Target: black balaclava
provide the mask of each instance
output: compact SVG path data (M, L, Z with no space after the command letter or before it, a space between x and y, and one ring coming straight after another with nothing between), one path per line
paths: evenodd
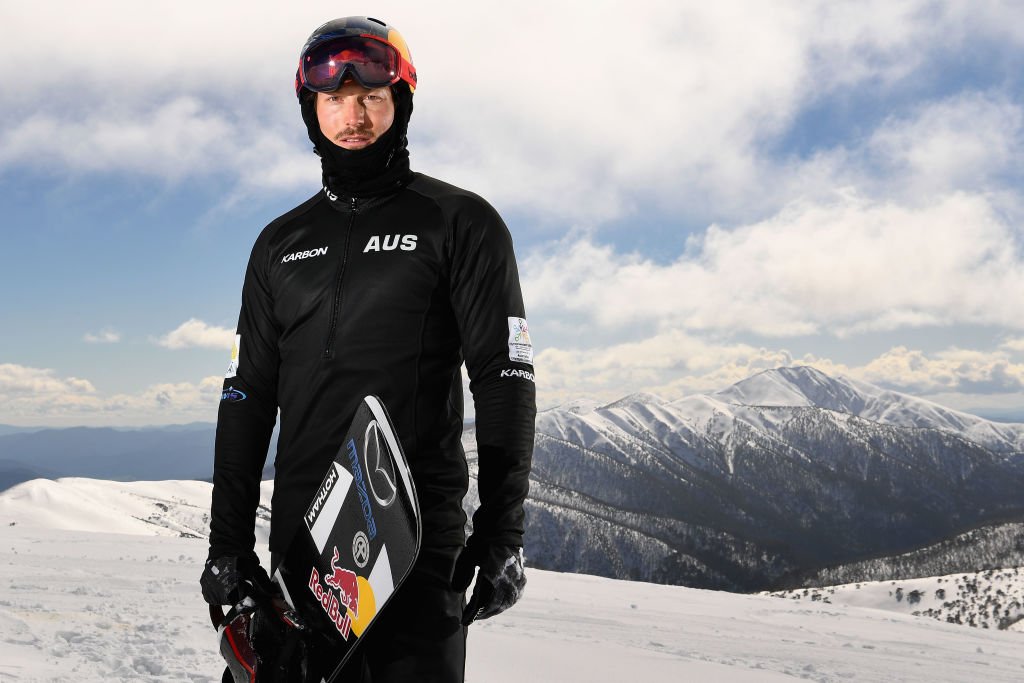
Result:
M334 194L348 198L356 197L361 198L387 194L402 186L410 176L407 130L413 107L413 96L406 83L401 81L390 88L395 102L395 114L392 126L370 146L359 150L346 150L324 136L319 126L316 111L316 93L303 88L300 98L301 113L310 139L314 145L314 150L321 158L324 185Z

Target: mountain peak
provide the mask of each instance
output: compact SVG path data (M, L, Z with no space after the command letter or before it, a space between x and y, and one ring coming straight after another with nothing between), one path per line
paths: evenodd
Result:
M790 407L816 407L859 414L869 400L881 394L882 390L867 384L854 383L842 378L836 379L810 366L787 366L764 371L739 382L712 396L724 402L750 406Z
M849 414L875 422L905 427L942 429L959 433L966 438L996 451L1019 451L1024 440L1024 429L1021 425L995 424L982 418L945 407L926 400L846 377L832 377L814 368L806 366L789 366L763 371L710 396L725 403L754 407L812 407Z
M635 392L606 405L600 407L604 410L632 406L636 405L659 405L664 403L664 399L654 394L646 392Z

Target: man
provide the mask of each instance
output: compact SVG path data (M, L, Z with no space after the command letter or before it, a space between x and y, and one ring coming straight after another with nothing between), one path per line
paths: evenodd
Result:
M512 606L525 584L522 565L523 502L527 493L536 409L531 347L510 235L494 209L477 195L409 170L406 132L417 78L406 43L395 29L371 17L348 17L318 27L303 47L295 83L302 116L322 165L324 187L315 196L267 226L255 242L245 276L236 338L218 417L209 559L200 583L210 604L232 604L248 593L272 589L253 551L259 479L278 409L281 416L270 543L273 566L284 552L339 445L358 403L366 394L380 395L392 415L413 474L423 517L423 551L412 574L361 645L362 656L345 667L344 681L463 681L466 625ZM476 409L480 505L473 517L473 533L466 542L461 501L468 488L468 472L461 444L463 409L461 366L465 360ZM467 606L464 594L478 567L479 575Z

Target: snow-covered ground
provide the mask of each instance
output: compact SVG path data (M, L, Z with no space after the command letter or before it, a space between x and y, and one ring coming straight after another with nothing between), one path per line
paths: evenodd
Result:
M962 573L943 576L890 581L864 582L817 588L809 588L773 593L774 596L788 599L880 609L908 614L927 616L951 623L963 624L983 628L1003 628L1024 633L1024 571L1020 567L988 570L976 573Z
M470 628L467 681L471 683L609 681L678 681L767 682L803 679L817 681L1024 681L1024 650L1021 633L972 628L878 609L715 592L530 570L526 596L511 611ZM0 681L220 681L220 658L197 583L206 550L205 539L168 534L150 516L158 513L173 517L178 505L201 520L209 489L191 488L196 482L125 483L69 481L29 482L0 496ZM101 514L100 510L130 504L136 506L126 521L121 513Z

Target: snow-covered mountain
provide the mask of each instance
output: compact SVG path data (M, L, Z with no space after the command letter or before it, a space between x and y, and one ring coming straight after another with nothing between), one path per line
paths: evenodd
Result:
M881 595L871 609L846 606L825 590L821 600L788 600L548 572L530 568L524 598L508 612L470 627L466 681L472 683L595 681L721 681L725 683L779 683L796 680L921 683L941 680L950 683L1019 681L1024 673L1024 654L1019 633L971 628L903 613L913 589L906 584L902 603ZM208 547L205 538L193 538L208 511L210 484L203 482L118 482L65 479L54 482L31 481L0 494L0 541L5 549L0 571L0 681L134 683L138 681L215 683L223 667L197 582ZM1010 588L984 575L941 584L952 598L954 586L975 585L980 595ZM266 560L267 548L261 536L256 550ZM265 482L263 500L271 492Z
M759 590L827 566L905 552L993 522L1024 521L1024 425L997 424L909 396L802 367L766 371L717 393L667 401L645 394L632 395L605 406L547 410L538 416L531 499L528 505L528 552L538 566L559 570L726 589Z
M944 430L952 432L995 452L1018 453L1024 450L1024 425L992 422L979 417L947 408L926 400L884 389L846 377L833 378L811 367L783 367L755 375L713 395L717 400L737 406L792 407L813 407L852 415L878 423L901 427Z

